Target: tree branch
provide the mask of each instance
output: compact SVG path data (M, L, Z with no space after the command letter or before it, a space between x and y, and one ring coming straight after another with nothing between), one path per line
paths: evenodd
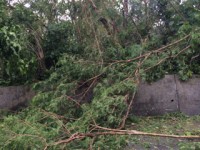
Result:
M74 134L69 138L65 140L61 140L54 143L53 145L66 144L67 144L75 140L81 140L87 137L89 137L91 138L103 135L105 136L112 135L141 135L145 136L160 137L170 138L185 139L200 139L200 136L187 136L181 135L183 136L175 135L162 134L156 133L151 133L143 132L135 130L122 130L112 129L96 126L100 129L107 130L103 132L86 133L76 133Z

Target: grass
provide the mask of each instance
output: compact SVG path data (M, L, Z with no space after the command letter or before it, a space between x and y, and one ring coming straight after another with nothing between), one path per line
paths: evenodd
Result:
M178 135L188 135L186 136L195 135L199 135L200 137L200 116L194 116L190 117L185 115L181 113L175 113L171 114L168 114L163 116L145 117L131 117L127 126L127 129L131 129L136 130L153 133L171 134ZM129 150L137 149L141 150L145 149L172 150L176 149L185 150L200 150L200 141L190 140L184 140L167 138L155 137L146 137L142 136L132 137L130 136L131 141L130 139L129 146L126 148Z

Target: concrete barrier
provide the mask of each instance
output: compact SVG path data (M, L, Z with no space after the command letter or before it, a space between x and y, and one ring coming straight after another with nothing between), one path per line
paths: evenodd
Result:
M138 115L162 115L166 113L175 112L182 112L188 115L200 115L200 78L194 77L186 82L180 81L176 75L167 75L163 78L156 82L150 83L144 82L139 85L134 101L133 108L133 114ZM20 105L24 105L30 100L32 99L35 94L28 86L11 86L9 87L0 87L0 109L11 109L16 108Z
M26 86L10 86L8 87L0 87L0 109L14 109L21 105L25 105L28 101L29 100L31 100L35 94L31 89L30 87Z
M138 115L162 115L166 113L175 112L182 112L188 115L199 115L200 113L200 78L194 77L188 81L184 82L179 80L177 76L175 75L167 75L162 79L158 81L150 84L145 82L141 83L138 88L135 99L134 98L133 110L133 114Z
M177 82L176 81L178 95L179 105L179 110L184 113L190 115L199 115L200 113L200 78L195 77L191 79L186 82L179 81L176 75L175 78Z

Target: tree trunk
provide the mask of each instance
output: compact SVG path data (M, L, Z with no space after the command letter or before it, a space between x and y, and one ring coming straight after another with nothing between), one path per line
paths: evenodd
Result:
M124 26L128 25L127 24L128 10L128 0L124 0L123 5L123 11L124 15L123 13L124 17Z

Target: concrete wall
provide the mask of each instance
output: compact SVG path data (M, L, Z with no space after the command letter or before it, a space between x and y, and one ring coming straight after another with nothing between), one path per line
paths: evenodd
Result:
M11 86L9 87L0 87L0 109L14 109L18 107L20 105L25 105L28 101L28 100L32 99L35 94L33 91L31 91L30 87L26 86Z
M134 100L133 109L133 113L136 115L160 115L171 112L182 112L188 115L199 115L200 113L200 78L195 77L186 82L180 81L176 75L167 75L162 79L156 82L150 84L145 82L141 83L138 88L135 99Z
M199 115L200 113L200 78L195 78L188 80L190 81L184 82L179 81L177 77L175 77L177 82L178 95L179 103L180 107L179 108L180 111L186 113L184 114L193 115Z
M144 82L139 85L138 90L135 97L133 107L133 114L138 115L160 115L171 112L176 112L180 111L188 115L200 115L200 78L195 77L186 82L180 81L177 76L173 75L166 75L165 78L151 84ZM27 103L27 101L32 99L35 94L28 86L11 86L9 87L0 87L0 109L10 109L17 108L19 105Z

